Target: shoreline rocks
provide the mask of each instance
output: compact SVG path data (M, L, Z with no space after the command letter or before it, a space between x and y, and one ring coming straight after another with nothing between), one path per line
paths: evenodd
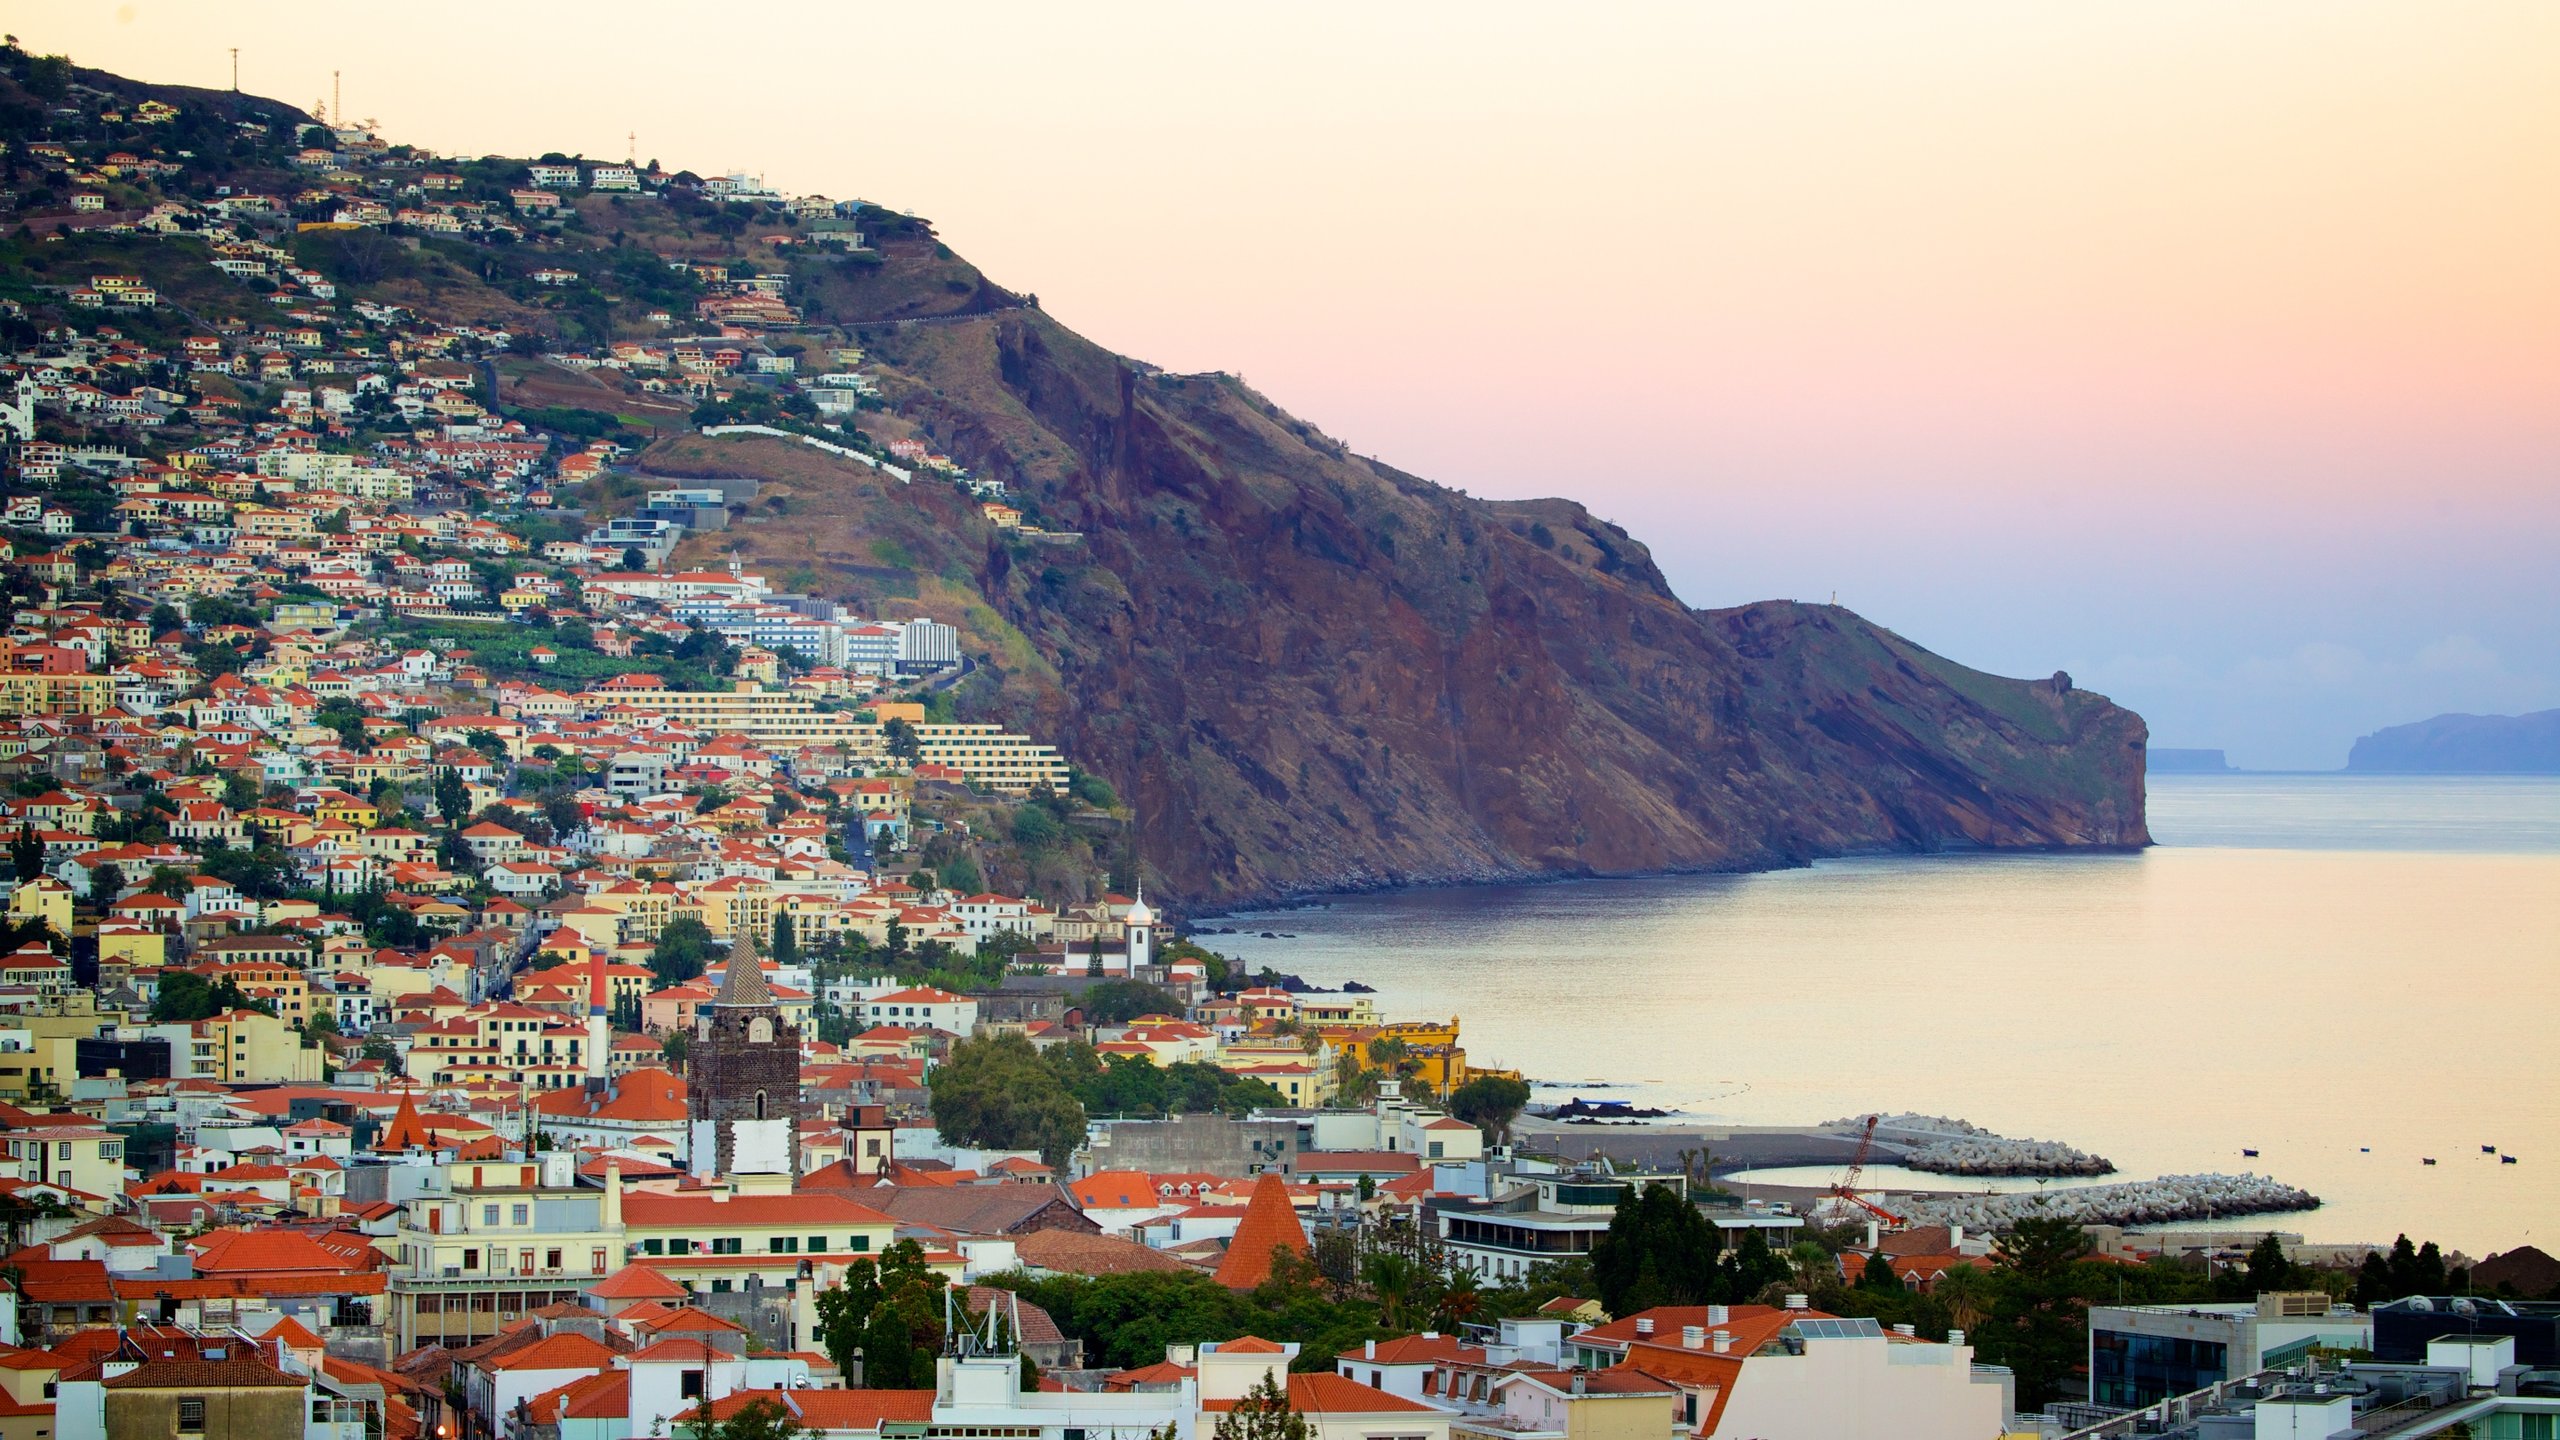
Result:
M2084 1224L2136 1225L2225 1218L2316 1209L2321 1201L2308 1192L2256 1174L2192 1174L2163 1176L2156 1180L1994 1195L1910 1198L1897 1203L1912 1220L1996 1230L2026 1218L2061 1218Z
M1905 1168L1932 1173L1965 1176L2056 1177L2092 1177L2113 1174L2117 1169L2110 1160L2059 1142L2038 1140L2015 1140L1996 1138L1930 1142L1912 1151L1903 1161Z
M1906 1168L1935 1174L1988 1177L2085 1178L2116 1173L2112 1161L2057 1141L2007 1138L1962 1119L1905 1112L1876 1117L1875 1134L1879 1140L1906 1150L1900 1163ZM1856 1134L1864 1130L1868 1117L1861 1115L1824 1122L1818 1129Z

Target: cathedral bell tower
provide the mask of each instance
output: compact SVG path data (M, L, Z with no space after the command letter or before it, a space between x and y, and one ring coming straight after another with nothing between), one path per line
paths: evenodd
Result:
M762 971L751 927L741 924L718 995L699 1007L687 1055L689 1126L687 1165L695 1175L747 1182L780 1180L786 1188L798 1174L797 1130L800 1104L800 1031L786 1022Z

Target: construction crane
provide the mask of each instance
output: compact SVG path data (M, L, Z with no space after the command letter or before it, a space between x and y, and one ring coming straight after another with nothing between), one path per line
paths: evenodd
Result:
M1863 1210L1886 1224L1899 1227L1907 1223L1905 1218L1864 1197L1857 1187L1872 1147L1879 1116L1870 1114L1865 1120L1854 1153L1839 1180L1828 1192L1831 1196Z

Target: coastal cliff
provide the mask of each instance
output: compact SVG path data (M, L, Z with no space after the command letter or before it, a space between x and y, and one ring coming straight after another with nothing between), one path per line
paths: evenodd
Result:
M1024 547L941 487L902 486L785 443L683 439L641 457L652 474L787 476L786 514L761 513L698 546L912 595L996 656L968 694L969 709L1029 726L1111 781L1134 807L1156 882L1179 901L1224 905L1379 886L1655 871L1766 868L1854 852L2145 845L2142 721L2063 678L2013 681L1965 669L1840 608L1779 602L1700 612L1676 599L1641 543L1568 500L1484 502L1354 455L1226 375L1165 375L1109 353L981 282L899 283L898 270L958 262L893 248L887 266L823 303L842 316L872 283L891 323L859 328L897 416L1079 541ZM916 296L954 297L942 319L919 321Z
M314 190L295 146L338 141L287 105L64 68L62 87L170 107L179 183L205 195L268 197L245 223L375 312L447 328L438 341L496 352L472 372L498 416L566 438L608 436L639 453L563 496L576 524L636 508L653 477L724 481L726 526L687 538L678 563L751 562L788 588L853 602L865 615L929 615L959 627L972 670L946 692L959 715L1018 724L1115 786L1137 822L1153 893L1195 906L1244 904L1349 888L1593 874L1774 867L1850 853L2145 845L2143 721L2066 679L2006 680L1962 667L1840 608L1779 602L1700 612L1677 599L1640 541L1567 499L1486 502L1359 456L1225 374L1171 375L1088 342L951 251L923 219L868 204L742 198L687 172L624 173L617 192L567 158L440 160L436 192L472 206L423 200L422 157L367 137L368 167ZM62 265L142 272L176 304L228 315L243 302L184 238L130 238L104 230L58 246ZM785 436L699 434L720 419L777 419L815 430L819 408L794 375L839 381L836 435L880 453L938 455L1009 488L997 510L925 467L911 481ZM617 351L691 348L682 376L642 382ZM40 122L47 102L0 84L0 116ZM594 187L532 188L555 169ZM464 234L422 230L413 202Z
M2354 741L2346 766L2348 772L2378 774L2560 774L2560 709L2518 715L2442 714L2423 721L2385 728Z

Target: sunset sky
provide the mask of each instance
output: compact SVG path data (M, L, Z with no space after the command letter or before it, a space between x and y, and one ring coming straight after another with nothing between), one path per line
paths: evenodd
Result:
M949 244L1102 344L1179 370L1227 369L1365 453L1482 496L1572 495L1639 535L1690 604L1832 596L1957 660L2009 674L2071 673L2149 716L2156 745L2225 746L2242 765L2333 768L2359 732L2436 713L2560 707L2560 5L2315 3L1618 5L584 5L413 7L135 2L17 7L22 43L151 80L224 86L238 45L242 87L309 106L342 70L347 115L444 152L626 156L699 171L755 170L786 190L868 199L931 216Z

